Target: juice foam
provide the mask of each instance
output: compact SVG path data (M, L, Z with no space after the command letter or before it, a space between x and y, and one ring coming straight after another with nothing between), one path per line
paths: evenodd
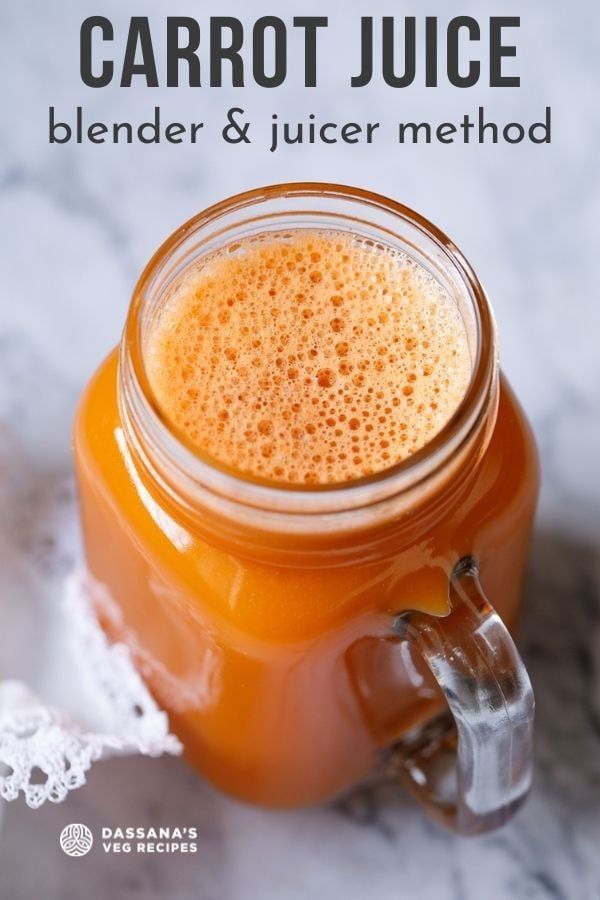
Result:
M430 273L403 252L384 248L343 232L300 229L277 235L271 233L233 245L189 268L173 287L153 323L145 350L147 373L156 398L164 414L200 452L241 473L278 482L300 484L338 483L377 473L397 463L426 445L448 422L463 398L471 375L472 363L464 323L454 300Z

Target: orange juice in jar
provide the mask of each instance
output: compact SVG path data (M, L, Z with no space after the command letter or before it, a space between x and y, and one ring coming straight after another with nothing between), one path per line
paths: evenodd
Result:
M300 184L270 187L234 197L202 213L178 230L157 252L138 281L120 348L103 363L82 397L75 426L75 451L90 594L109 636L126 642L155 697L167 710L190 763L220 788L252 803L281 807L320 803L343 792L387 759L432 813L462 833L486 830L505 820L526 795L530 780L533 703L529 681L509 634L518 619L522 578L538 490L538 462L529 426L497 366L496 333L488 302L475 274L447 237L416 213L384 197L335 185ZM448 788L446 762L457 776Z

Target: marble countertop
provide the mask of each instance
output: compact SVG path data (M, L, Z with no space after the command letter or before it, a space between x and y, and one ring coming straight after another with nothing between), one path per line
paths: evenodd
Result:
M328 180L359 184L400 199L435 221L453 237L481 275L498 316L502 363L533 423L543 457L543 487L530 564L521 646L537 695L536 781L529 803L509 826L487 837L462 841L437 830L395 786L360 791L327 808L278 814L245 807L218 794L177 759L114 759L95 766L86 785L61 805L30 811L22 802L0 805L0 895L3 900L78 900L83 897L155 900L291 900L310 897L445 900L591 900L600 898L600 359L598 139L600 112L591 89L599 76L594 32L599 14L591 0L574 0L567 18L561 8L533 0L523 9L519 48L520 89L349 89L338 46L355 47L359 15L398 14L397 4L323 0L317 10L330 16L331 40L319 71L321 87L309 92L293 79L277 90L84 89L78 74L79 24L86 15L102 12L120 26L140 9L130 2L77 3L22 0L3 9L0 61L5 98L0 119L1 260L0 363L0 616L12 638L0 674L28 679L50 700L61 688L61 672L54 652L56 587L71 561L49 526L48 510L73 504L69 428L78 394L103 355L117 342L134 280L148 257L173 228L209 203L248 187L284 180ZM262 142L247 147L217 146L214 135L229 105L243 106L256 121L268 121L273 111L292 119L314 113L344 121L449 120L483 105L498 120L538 121L549 103L554 111L551 145L289 146L272 155ZM77 104L98 120L143 119L160 103L166 118L209 122L204 142L195 146L50 146L47 141L48 106L71 118ZM61 827L75 820L91 825L192 824L199 826L199 853L184 858L91 855L84 860L67 860L57 846ZM262 2L197 5L187 0L177 5L177 14L227 13L249 21L275 10ZM479 16L515 11L468 0L455 12ZM143 7L158 25L166 14L166 5L154 0ZM288 1L277 3L277 14L286 17L301 11ZM435 0L426 12L447 15L447 4Z

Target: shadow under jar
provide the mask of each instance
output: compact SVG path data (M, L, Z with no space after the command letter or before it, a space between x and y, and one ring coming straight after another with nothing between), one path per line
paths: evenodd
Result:
M495 327L484 291L471 268L450 240L421 216L391 200L361 190L326 184L290 184L250 191L208 209L177 230L154 255L136 286L120 348L109 355L84 392L75 422L75 453L87 565L86 587L109 637L127 643L141 672L183 743L188 761L220 788L249 802L277 807L320 803L339 794L384 765L400 775L433 815L460 833L476 833L500 825L521 803L530 785L533 702L530 684L508 632L517 624L522 579L538 490L538 461L530 429L513 394L498 370ZM262 232L276 233L301 228L342 230L403 251L433 274L455 300L464 322L472 360L472 377L464 399L447 425L423 449L379 474L344 483L304 487L262 482L231 470L193 449L160 412L144 368L148 334L170 285L192 264L223 246Z

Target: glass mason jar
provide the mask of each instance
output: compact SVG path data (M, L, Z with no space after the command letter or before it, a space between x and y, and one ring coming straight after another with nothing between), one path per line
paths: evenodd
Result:
M85 390L76 419L74 441L90 596L110 637L126 642L155 697L164 707L192 765L223 790L251 802L278 807L313 804L338 795L379 767L398 773L432 813L460 832L479 832L501 823L525 797L530 783L533 701L529 681L509 635L518 620L521 585L538 490L538 461L531 432L516 399L498 370L495 325L484 291L464 257L445 235L416 213L391 200L361 190L326 184L289 184L250 191L209 208L178 229L152 257L135 289L120 348L109 355ZM144 367L149 330L169 288L189 265L220 248L260 232L281 232L299 228L344 230L408 253L439 280L455 300L465 323L472 360L472 377L464 399L444 429L420 451L382 473L341 484L300 487L249 478L194 450L158 408Z

